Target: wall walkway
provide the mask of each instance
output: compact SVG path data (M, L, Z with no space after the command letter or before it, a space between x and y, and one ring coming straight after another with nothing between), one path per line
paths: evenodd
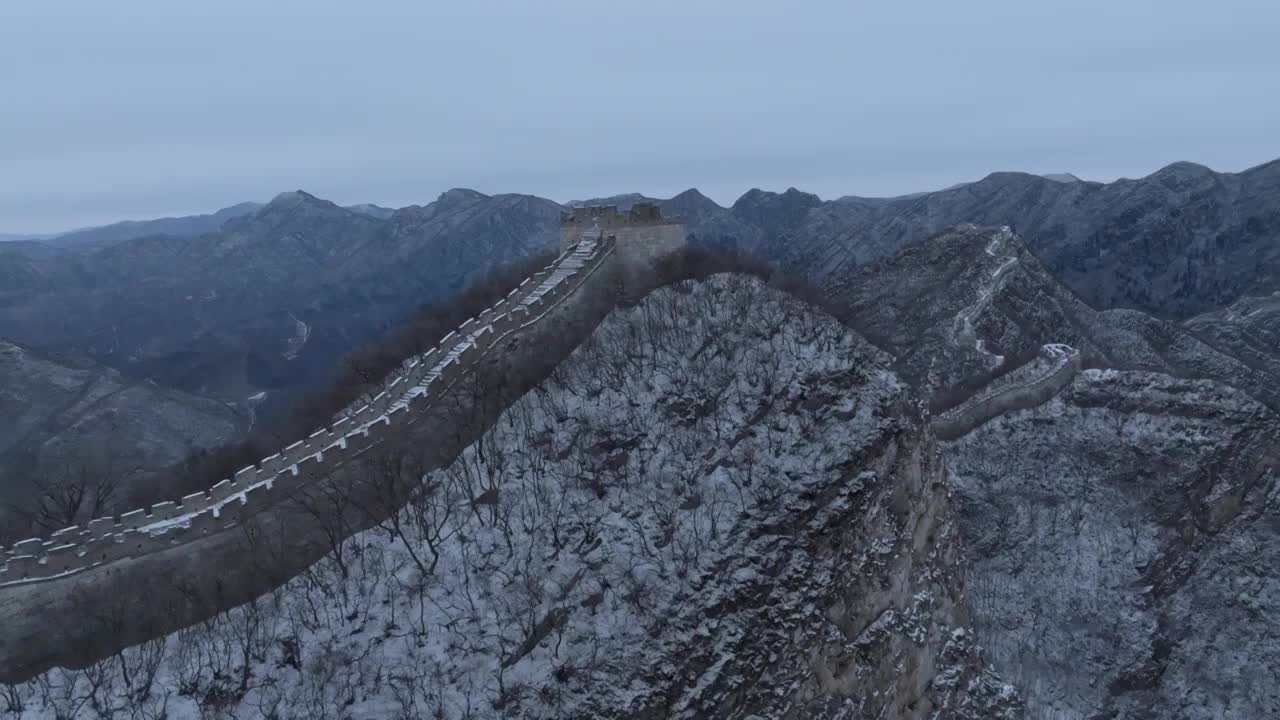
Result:
M446 465L516 399L547 376L610 313L619 296L616 240L611 237L581 241L498 303L462 325L431 350L407 361L378 394L348 408L335 422L201 493L61 531L49 540L24 541L9 549L0 579L0 682L17 682L55 665L77 667L118 649L179 629L259 596L330 553L336 527L344 537L381 521L407 500L408 481L390 491L365 486L380 456L414 453L421 459L420 471Z
M71 527L55 532L51 538L21 541L8 550L0 548L5 564L0 570L0 592L10 585L51 580L105 564L171 548L210 533L224 531L245 516L266 508L274 497L293 492L364 452L408 417L425 411L502 336L541 318L545 311L579 286L574 281L599 264L615 250L611 240L583 240L504 298L442 339L437 347L406 362L381 391L360 406L348 408L341 419L201 492L115 516L92 520L84 527Z
M1069 384L1081 368L1082 361L1079 351L1066 345L1055 344L1045 346L1042 351L1055 361L1049 370L1041 376L1027 381L985 391L964 403L933 418L932 426L936 435L940 440L949 441L959 438L999 415L1017 410L1029 409L1046 402Z

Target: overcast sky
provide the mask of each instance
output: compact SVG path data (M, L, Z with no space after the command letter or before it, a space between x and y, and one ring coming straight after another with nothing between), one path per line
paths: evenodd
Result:
M0 28L0 232L46 232L122 219L201 212L298 188L344 203L422 204L455 185L491 192L529 192L561 200L633 191L666 197L694 185L725 205L750 187L807 189L822 196L903 194L975 179L995 170L1068 171L1093 179L1141 176L1180 158L1235 172L1280 155L1280 7L1274 0L907 1L903 0L567 2L243 0L1 0Z

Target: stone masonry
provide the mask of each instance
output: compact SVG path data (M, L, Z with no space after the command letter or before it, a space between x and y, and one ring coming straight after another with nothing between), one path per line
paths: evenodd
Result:
M636 301L659 283L657 264L683 248L686 243L685 227L679 221L663 218L659 208L653 203L644 202L633 205L628 211L621 211L615 206L599 206L576 208L561 213L561 248L562 252L585 232L602 232L617 239L620 275L624 300Z
M371 514L359 488L366 460L380 449L427 446L430 467L444 466L506 406L557 366L603 319L623 295L641 295L657 283L656 264L684 243L684 227L659 218L655 209L639 223L592 222L593 231L570 219L564 225L576 238L550 266L532 276L506 298L444 337L436 348L407 361L378 394L345 410L337 421L199 493L60 531L47 540L30 539L0 552L0 617L6 618L6 631L0 634L0 681L15 682L54 665L78 666L121 648L172 631L259 596L324 556L329 546L318 526L335 519L314 513L315 498L337 494L364 502L361 514L337 510L345 534L358 532L396 509L389 506ZM521 386L488 393L486 383L523 376Z

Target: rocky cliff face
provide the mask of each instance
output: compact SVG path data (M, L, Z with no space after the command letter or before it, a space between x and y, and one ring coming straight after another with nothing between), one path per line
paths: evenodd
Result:
M993 666L1026 695L1029 717L1224 718L1271 717L1280 707L1272 673L1280 664L1280 634L1270 619L1280 612L1280 583L1273 571L1280 553L1280 418L1241 394L1217 384L1150 373L1087 370L1059 397L1040 407L1000 417L945 448L951 488L956 492L960 529L972 561L968 586L979 638Z
M1280 346L1268 342L1274 321L1270 297L1245 299L1225 310L1175 326L1134 311L1094 311L1056 282L1009 232L969 227L935 238L853 274L833 288L849 302L853 323L869 327L895 355L894 367L928 393L955 386L976 394L993 384L985 375L998 358L1015 357L1025 344L1067 343L1104 369L1083 370L1055 399L1000 414L942 448L958 510L961 540L970 556L967 596L988 661L1026 698L1026 715L1033 718L1268 717L1280 710L1270 677L1280 651L1280 641L1269 621L1278 597L1270 568L1280 544L1280 418L1275 411L1274 370ZM1034 361L1009 373L1010 379L1034 366Z
M353 537L339 551L273 595L197 627L124 653L84 672L55 670L9 694L32 717L74 712L90 717L108 707L280 717L749 717L1017 717L1019 696L982 662L964 597L962 556L940 457L914 400L886 364L888 358L831 319L751 279L722 276L656 291L636 307L615 312L542 386L525 396L451 466L426 477L423 492L395 521Z

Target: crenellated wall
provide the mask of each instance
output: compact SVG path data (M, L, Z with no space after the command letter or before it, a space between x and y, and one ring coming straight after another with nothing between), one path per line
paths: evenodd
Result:
M932 425L936 435L940 440L951 441L961 437L1000 414L1034 407L1046 402L1068 385L1082 368L1082 359L1078 350L1064 345L1045 346L1044 352L1057 354L1056 361L1048 372L1034 379L1007 387L1001 387L978 396L933 418Z
M584 232L595 230L601 230L608 234L615 235L630 228L657 225L679 225L677 221L663 218L659 207L651 202L641 202L635 204L627 210L620 210L616 205L604 206L584 206L561 212L560 216L561 248L562 252L577 242Z
M444 337L438 346L409 360L370 401L348 408L338 420L204 491L111 517L91 520L84 528L72 527L56 531L48 540L34 539L19 542L7 550L0 571L0 593L5 585L51 579L120 559L138 557L220 530L246 514L259 511L258 498L266 500L289 492L360 454L411 413L423 412L463 373L472 370L497 339L530 322L537 321L568 294L577 291L585 275L613 257L617 245L610 239L568 251L547 268L533 275L503 299Z
M0 579L0 615L6 622L0 637L0 681L15 682L55 665L79 666L118 649L176 630L256 597L305 569L330 551L334 526L345 536L370 526L398 509L421 474L392 488L386 503L386 488L370 487L371 464L380 451L417 455L419 471L446 465L517 398L546 377L616 306L622 268L614 236L578 243L499 302L462 325L431 350L406 361L379 393L346 409L333 423L201 492L58 532L48 540L27 540L8 549Z
M636 204L626 211L621 211L615 206L593 206L577 208L561 213L561 250L569 247L585 234L602 232L617 239L619 278L622 299L629 302L638 300L661 283L659 276L661 262L674 255L686 245L685 227L678 220L663 218L660 209L653 203L644 202Z

